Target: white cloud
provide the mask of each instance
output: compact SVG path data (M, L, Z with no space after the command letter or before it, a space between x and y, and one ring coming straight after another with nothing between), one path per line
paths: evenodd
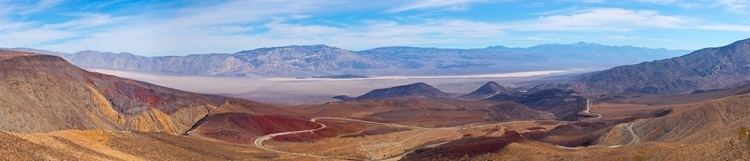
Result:
M415 2L409 3L404 5L398 6L390 10L390 12L399 12L411 10L430 9L441 8L451 10L460 10L464 9L473 3L481 2L484 0L416 0Z
M697 27L697 28L707 30L727 31L737 32L741 32L750 33L750 25L741 25L723 24L720 24L716 25L702 25Z
M55 6L62 3L65 0L38 0L37 2L32 5L20 6L16 9L17 14L26 15L44 10Z
M690 21L687 18L676 16L663 15L656 11L646 10L631 10L616 8L597 8L592 10L577 11L571 14L544 16L536 20L515 23L515 29L522 30L548 30L553 31L576 30L587 30L591 31L604 30L617 30L624 31L642 28L676 28L684 26Z
M212 14L189 10L183 11L179 18L165 20L159 19L128 24L91 34L81 39L68 41L58 44L41 45L40 48L72 52L87 49L122 52L125 50L139 54L154 55L178 55L196 53L207 53L219 51L230 52L262 47L302 44L326 44L351 49L362 49L378 46L408 45L419 46L442 46L447 47L460 45L487 46L502 40L512 40L529 41L522 37L512 37L509 32L546 32L555 33L571 31L591 32L602 31L626 31L659 28L685 29L694 22L685 17L665 15L649 10L631 10L615 8L601 8L573 11L566 14L543 16L536 19L507 22L486 22L455 19L429 20L408 23L388 20L369 20L359 24L338 26L315 24L296 24L289 21L306 16L287 16L291 15L302 15L320 10L314 5L294 5L295 11L269 10L256 13L248 13L244 11L230 12L234 10L247 10L249 6L242 7L230 6L210 6L227 11L224 15L217 13ZM726 25L722 28L715 26L696 29L711 30L730 30ZM256 5L260 8L268 8L268 6ZM270 17L271 21L260 21ZM247 25L248 22L261 24ZM259 29L263 32L252 32Z
M495 45L501 41L560 41L564 37L568 39L579 39L569 32L594 33L605 33L613 31L630 31L654 29L713 30L740 32L748 32L748 26L726 24L722 25L710 24L692 18L666 14L650 10L636 10L617 8L604 8L582 9L578 7L546 13L539 17L530 19L507 21L484 21L453 18L427 19L381 19L357 20L345 23L311 23L304 20L316 14L345 10L344 8L332 8L332 6L350 6L357 1L321 0L302 1L288 0L234 0L223 3L205 3L210 5L198 5L164 14L146 13L124 16L90 13L68 15L75 18L68 21L50 24L6 20L2 18L3 4L0 5L0 45L11 47L29 47L68 52L93 49L97 50L119 52L130 52L147 55L179 55L197 53L231 52L261 47L308 44L326 44L349 49L362 49L380 46L400 45L453 47L462 46L484 46ZM417 1L401 6L390 4L378 9L397 11L436 9L458 9L481 1L457 0L455 1Z
M4 32L0 33L0 44L10 47L30 47L55 40L63 39L68 38L74 35L74 33L55 30L49 29L27 29L29 30L24 30L9 32Z
M716 0L713 5L713 6L717 6L733 12L738 13L745 14L750 13L750 0Z

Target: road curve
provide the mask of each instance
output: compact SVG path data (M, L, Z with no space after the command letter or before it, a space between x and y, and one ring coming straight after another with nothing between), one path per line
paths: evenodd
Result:
M595 117L590 119L597 119L602 117L602 115L601 114L593 113L590 112L591 104L590 99L586 99L586 106L585 110L580 113L582 115L594 115Z
M631 136L631 139L629 143L620 145L612 145L607 147L610 148L616 148L621 147L625 145L628 145L636 143L639 141L639 137L634 132L632 128L633 128L634 124L635 123L631 122L627 124L625 128ZM581 112L581 114L588 115L595 115L596 117L590 119L597 119L602 117L602 115L595 113L591 113L590 110L591 104L589 99L587 99L586 102L586 108L585 110ZM555 147L563 149L572 150L577 150L586 147L580 147L582 146L576 147L571 147L556 145Z
M276 136L304 133L317 131L323 129L328 127L324 124L317 122L319 120L339 120L357 122L387 126L406 128L415 129L450 129L468 126L478 127L489 126L496 126L515 123L524 122L534 122L539 120L514 121L491 124L484 124L480 125L472 124L463 125L448 127L431 128L425 127L397 124L377 122L354 119L349 118L329 117L316 117L309 120L322 126L321 127L313 129L293 131L275 133L266 135L259 137L254 140L254 146L258 148L274 152L285 154L317 158L321 159L330 157L318 155L311 154L290 152L277 150L263 146L263 142L271 139ZM420 148L415 148L410 151L397 155L392 156L387 158L379 159L382 160L393 160L403 156L409 153L414 151ZM426 147L432 147L441 145L450 141L443 142L425 146ZM556 121L559 122L568 122L566 121ZM551 119L546 121L552 121Z
M308 157L319 158L328 158L325 156L311 154L290 152L277 150L263 146L264 141L270 140L274 137L278 136L303 133L312 132L323 129L328 127L324 124L317 122L319 120L341 120L346 121L357 122L387 126L406 128L415 129L431 129L433 128L428 128L416 126L405 125L386 123L377 122L361 120L345 118L331 117L316 117L309 120L320 125L319 128L304 130L292 131L275 133L269 134L259 137L254 140L254 146L258 148L278 153L295 155Z
M629 123L628 123L625 128L631 136L631 141L626 144L619 145L615 145L607 146L607 148L616 148L621 147L625 145L628 145L636 143L639 141L639 137L634 132L632 128L633 128L634 124L633 122ZM555 147L563 149L572 150L578 150L582 148L586 148L583 146L575 147L571 147L556 145Z
M270 151L284 154L288 154L302 156L318 158L326 158L326 157L318 155L299 153L290 152L282 151L277 150L265 147L263 144L264 141L269 140L276 136L277 136L302 133L313 132L328 127L324 124L322 124L311 120L311 121L320 125L320 127L319 128L304 130L294 131L275 133L266 135L259 137L254 140L254 145L259 148Z
M632 121L630 124L629 122L627 126L626 124L626 130L630 133L632 137L631 140L628 144L629 146L629 144L633 144L639 141L639 137L635 133L632 128L633 128L634 124Z

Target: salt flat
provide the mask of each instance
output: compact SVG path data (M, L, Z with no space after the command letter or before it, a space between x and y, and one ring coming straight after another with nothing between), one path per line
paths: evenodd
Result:
M344 95L357 96L365 93L373 89L389 87L419 82L424 82L449 93L466 93L477 88L488 81L495 81L504 85L512 86L522 82L550 77L587 71L580 69L536 71L488 74L433 76L389 76L365 78L339 79L313 78L303 79L283 77L269 78L227 77L194 76L174 75L165 75L101 69L86 69L92 71L132 79L143 81L163 86L192 92L212 94L218 94L243 98L262 102L280 104L314 104L335 101L329 98L336 95Z

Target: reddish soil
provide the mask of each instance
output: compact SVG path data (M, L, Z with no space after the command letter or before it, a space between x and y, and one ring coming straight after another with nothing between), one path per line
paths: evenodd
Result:
M201 125L194 130L194 132L202 136L233 143L248 144L252 143L254 138L268 134L282 132L303 130L319 128L319 124L302 119L285 116L267 115L269 116L261 116L245 113L221 113L209 116L203 120Z
M378 126L380 127L375 127L366 129L360 132L348 135L343 136L341 136L345 138L350 137L362 137L372 135L382 135L397 132L409 130L405 128L400 128L390 127Z
M157 105L160 101L161 99L153 89L149 89L133 84L120 82L116 82L115 84L117 92L129 98L137 100L141 102L144 102L150 105Z
M610 128L614 125L614 123L592 122L580 122L576 123L564 125L559 126L534 137L532 139L550 143L558 145L567 146L587 146L592 144L600 135L604 133Z
M328 126L326 128L312 132L295 134L286 135L278 136L274 137L273 140L278 141L296 142L300 142L315 141L323 138L332 137L336 137L367 130L369 125L357 123L348 122L326 121L318 121Z
M422 148L408 154L400 160L410 161L413 160L462 160L462 158L469 158L473 156L496 152L502 149L510 143L520 142L529 137L533 137L534 135L538 135L538 133L524 133L522 134L515 131L506 131L502 137L468 137L454 141L432 148Z

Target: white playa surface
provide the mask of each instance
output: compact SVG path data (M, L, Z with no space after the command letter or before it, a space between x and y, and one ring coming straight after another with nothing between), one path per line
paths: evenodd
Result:
M142 73L100 69L86 69L92 71L147 82L163 86L197 93L218 94L244 98L262 102L280 104L316 104L334 100L329 98L336 95L343 95L358 96L374 89L420 82L424 82L449 93L467 93L477 88L488 81L495 81L501 84L510 85L515 82L532 80L537 78L571 73L582 72L578 69L571 70L537 71L490 74L440 76L392 76L365 78L339 79L312 78L308 79L286 78L254 78L232 77L188 76L164 75Z

